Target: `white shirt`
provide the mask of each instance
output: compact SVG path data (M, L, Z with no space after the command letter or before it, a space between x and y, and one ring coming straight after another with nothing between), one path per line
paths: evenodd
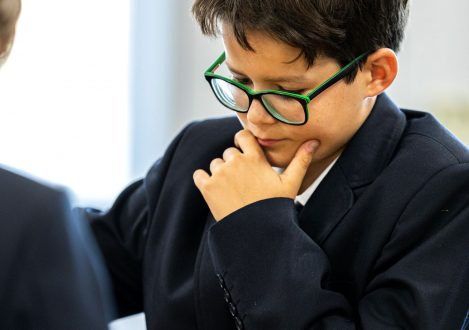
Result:
M305 205L319 185L334 165L338 159L340 157L338 157L332 161L328 166L316 179L302 194L298 195L295 199L295 203L299 203L303 206Z

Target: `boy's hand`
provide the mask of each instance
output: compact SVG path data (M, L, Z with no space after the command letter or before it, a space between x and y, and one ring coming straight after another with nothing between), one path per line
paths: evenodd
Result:
M278 197L295 198L312 159L313 152L318 146L318 141L307 141L297 151L289 165L282 174L278 174L270 165L255 137L247 130L242 130L235 135L235 144L238 148L227 148L223 154L223 159L219 158L214 159L210 165L211 175L200 169L194 172L193 177L196 186L200 190L216 221L220 220L235 211L247 205L263 199Z

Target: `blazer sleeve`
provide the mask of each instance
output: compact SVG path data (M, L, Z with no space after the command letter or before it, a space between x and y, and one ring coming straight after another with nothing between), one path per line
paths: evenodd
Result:
M31 226L25 235L27 240L24 244L29 248L23 250L22 266L20 266L20 278L30 277L31 281L23 281L24 285L29 285L28 291L30 295L18 294L18 299L25 299L22 305L27 306L35 316L29 320L25 318L16 320L18 328L56 330L63 329L107 329L107 324L112 320L114 312L111 303L110 290L107 275L96 245L88 226L72 212L68 199L65 194L59 191L51 191L46 202L38 207L36 221L31 221Z
M12 172L0 169L0 318L0 329L39 329L62 330L107 329L107 325L113 316L110 301L110 293L104 268L88 226L72 214L70 203L65 192Z
M166 151L164 156L155 163L144 178L132 184L119 195L110 210L103 212L91 208L77 210L91 223L92 229L104 258L111 279L114 296L116 300L118 317L122 317L143 311L142 266L143 253L147 238L148 228L160 195L160 191L165 179L165 175L171 162L172 156L180 141L191 124L181 131L179 135L175 138Z
M411 200L398 220L393 232L376 263L375 269L359 302L353 305L342 295L325 287L330 267L327 255L297 224L292 200L281 198L267 199L247 206L233 213L213 226L209 233L209 249L216 271L234 314L244 325L245 329L419 329L461 329L469 306L469 164L457 164L443 170L434 176Z

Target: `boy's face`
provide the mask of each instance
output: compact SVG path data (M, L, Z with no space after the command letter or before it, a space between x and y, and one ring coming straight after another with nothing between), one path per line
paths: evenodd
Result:
M289 164L298 148L307 140L317 140L321 143L314 156L312 167L322 168L339 155L347 143L363 123L371 110L375 99L366 97L366 86L364 73L359 72L354 82L347 85L343 80L337 83L322 93L309 104L309 121L303 126L294 126L282 123L271 117L260 103L255 100L247 113L237 113L245 129L249 130L257 139L271 165L284 168ZM305 94L329 78L341 68L332 58L319 57L309 69L305 60L302 56L298 58L300 50L275 40L260 32L252 31L247 35L250 44L256 52L243 49L238 42L226 23L223 27L223 37L226 53L226 64L230 68L234 78L254 90L267 90L274 89L290 91ZM296 77L293 81L290 77Z

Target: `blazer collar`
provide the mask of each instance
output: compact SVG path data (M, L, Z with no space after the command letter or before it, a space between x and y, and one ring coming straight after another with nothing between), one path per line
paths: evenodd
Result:
M335 165L321 183L315 192L308 201L300 215L299 224L318 244L322 243L354 204L354 189L362 187L373 182L390 161L399 142L406 125L405 115L399 109L386 95L382 94L378 97L374 107L365 122L350 141Z
M389 98L386 94L381 94L377 99L374 107L367 119L349 143L336 164L342 171L351 187L354 188L369 184L377 177L390 161L399 142L406 125L406 120L405 116L402 112Z

